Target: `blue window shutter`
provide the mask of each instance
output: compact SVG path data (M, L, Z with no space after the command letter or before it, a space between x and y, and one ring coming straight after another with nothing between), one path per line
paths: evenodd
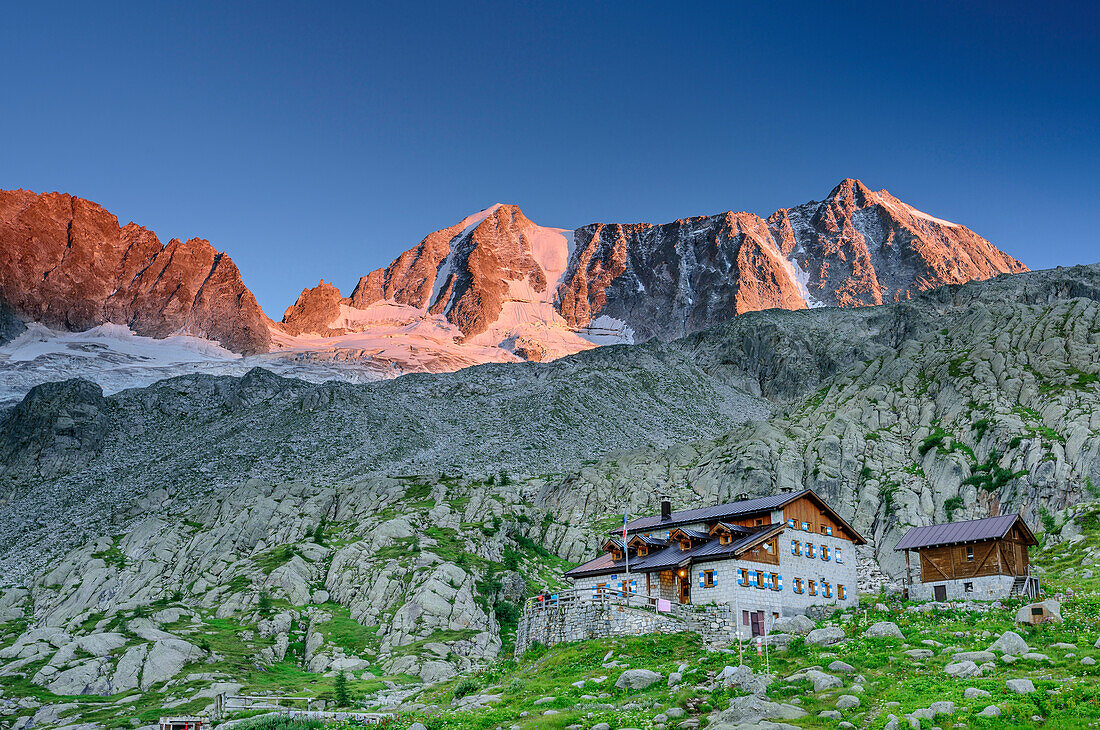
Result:
M704 572L700 570L699 575L699 587L701 588L705 587L704 584Z
M744 585L744 576L741 570L738 570L737 577L737 581L738 585Z
M830 536L832 535L832 528L831 526L827 526L826 529L826 534Z
M712 574L712 578L713 584L716 588L718 585L718 573L716 569Z
M781 591L783 586L782 583L782 576L780 573L777 578L778 582L777 589Z

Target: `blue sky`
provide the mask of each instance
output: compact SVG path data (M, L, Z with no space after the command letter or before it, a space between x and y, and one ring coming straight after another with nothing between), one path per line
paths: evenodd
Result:
M1095 3L558 3L405 3L332 5L265 3L113 4L107 9L60 2L9 4L0 12L0 56L6 74L0 95L0 187L63 191L89 198L167 238L201 236L231 255L268 314L278 319L303 286L333 280L347 295L359 276L387 262L426 235L494 202L513 202L542 225L573 227L596 221L662 221L732 209L761 213L823 197L844 177L857 177L936 216L965 224L1034 268L1100 261L1097 225L1100 161L1100 14Z

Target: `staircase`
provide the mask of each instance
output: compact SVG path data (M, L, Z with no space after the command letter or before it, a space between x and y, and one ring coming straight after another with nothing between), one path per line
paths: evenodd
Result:
M1027 585L1028 578L1024 576L1017 576L1014 581L1009 593L1010 596L1014 596L1023 594Z
M1025 595L1033 599L1038 598L1040 592L1039 581L1029 574L1025 576L1016 576L1009 593L1010 596Z

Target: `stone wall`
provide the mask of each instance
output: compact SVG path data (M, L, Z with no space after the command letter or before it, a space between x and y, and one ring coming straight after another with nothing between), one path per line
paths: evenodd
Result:
M617 636L630 636L657 633L675 633L689 631L699 633L709 645L726 646L734 639L736 627L733 613L729 606L678 606L674 608L676 614L658 613L651 609L631 608L609 601L581 600L529 609L521 616L516 637L516 656L522 655L535 641L548 646L559 643Z
M941 585L946 586L946 600L995 600L1007 598L1015 580L1014 576L1000 575L992 575L952 580L937 581L925 583L915 583L910 586L910 599L917 601L934 601L933 587ZM966 591L966 584L971 584L972 590Z

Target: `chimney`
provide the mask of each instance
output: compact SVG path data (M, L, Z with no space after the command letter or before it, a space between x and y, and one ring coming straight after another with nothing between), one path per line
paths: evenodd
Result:
M662 496L660 501L661 513L661 522L668 521L671 517L671 503L668 496Z

